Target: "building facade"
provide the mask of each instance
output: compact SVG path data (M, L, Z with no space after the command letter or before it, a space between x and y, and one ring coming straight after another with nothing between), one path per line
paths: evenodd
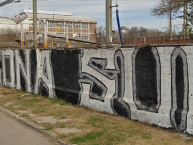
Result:
M43 34L44 32L44 25L46 22L47 28L46 30L48 35L62 36L66 37L66 31L65 27L68 26L68 36L71 38L88 41L95 41L96 37L95 38L95 33L97 28L97 24L96 20L90 17L82 17L74 16L73 17L71 13L64 12L44 11L38 11L37 13L38 23L37 21L38 27L38 32ZM33 11L31 10L24 9L20 11L19 15L17 15L17 16L10 18L16 22L16 24L23 23L24 27L24 32L28 32L28 34L33 33Z

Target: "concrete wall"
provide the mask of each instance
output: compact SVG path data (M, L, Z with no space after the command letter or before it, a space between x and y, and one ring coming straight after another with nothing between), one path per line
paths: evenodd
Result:
M1 80L2 84L7 87L13 87L17 89L23 89L29 92L55 98L65 99L73 104L84 106L95 109L99 111L123 116L130 119L166 128L172 128L178 131L185 132L193 135L193 71L192 67L193 61L193 46L170 46L166 47L149 47L138 49L133 48L88 50L84 49L72 50L65 51L61 50L0 50L0 57L1 64L0 68Z

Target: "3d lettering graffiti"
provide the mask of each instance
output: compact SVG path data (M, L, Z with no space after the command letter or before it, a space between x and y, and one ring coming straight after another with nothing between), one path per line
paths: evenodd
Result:
M150 124L154 124L166 128L173 128L178 131L185 132L189 134L193 134L193 89L191 89L193 84L193 71L192 67L193 57L193 53L192 46L175 47L147 47L139 49L133 48L107 49L89 50L85 49L67 50L28 50L12 50L8 49L4 50L0 50L0 81L4 86L18 89L22 89L30 93L39 94L53 98L63 99L73 104L84 106L100 111L118 115L134 120Z

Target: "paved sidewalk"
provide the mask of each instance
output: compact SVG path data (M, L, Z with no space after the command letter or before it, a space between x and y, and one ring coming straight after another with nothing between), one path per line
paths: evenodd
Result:
M0 112L0 144L3 145L57 145L50 140L44 136L34 131L29 128L22 125L8 117Z

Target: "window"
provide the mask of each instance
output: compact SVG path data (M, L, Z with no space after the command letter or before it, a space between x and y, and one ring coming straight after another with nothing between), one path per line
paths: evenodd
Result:
M63 24L64 26L63 22L59 22L58 21L54 22L55 29L56 28L63 28L64 27Z
M83 23L82 25L82 29L90 29L88 27L88 23Z
M76 37L79 38L81 38L81 33L77 33Z
M88 40L89 39L88 34L82 34L82 40Z
M75 29L80 29L81 27L81 23L75 23L74 26Z
M58 22L58 28L63 28L64 26L64 22Z
M72 30L72 25L73 27L72 22L66 22L65 26L66 24L70 30L71 28Z
M54 28L54 22L53 21L49 21L48 24L49 29L50 28Z

